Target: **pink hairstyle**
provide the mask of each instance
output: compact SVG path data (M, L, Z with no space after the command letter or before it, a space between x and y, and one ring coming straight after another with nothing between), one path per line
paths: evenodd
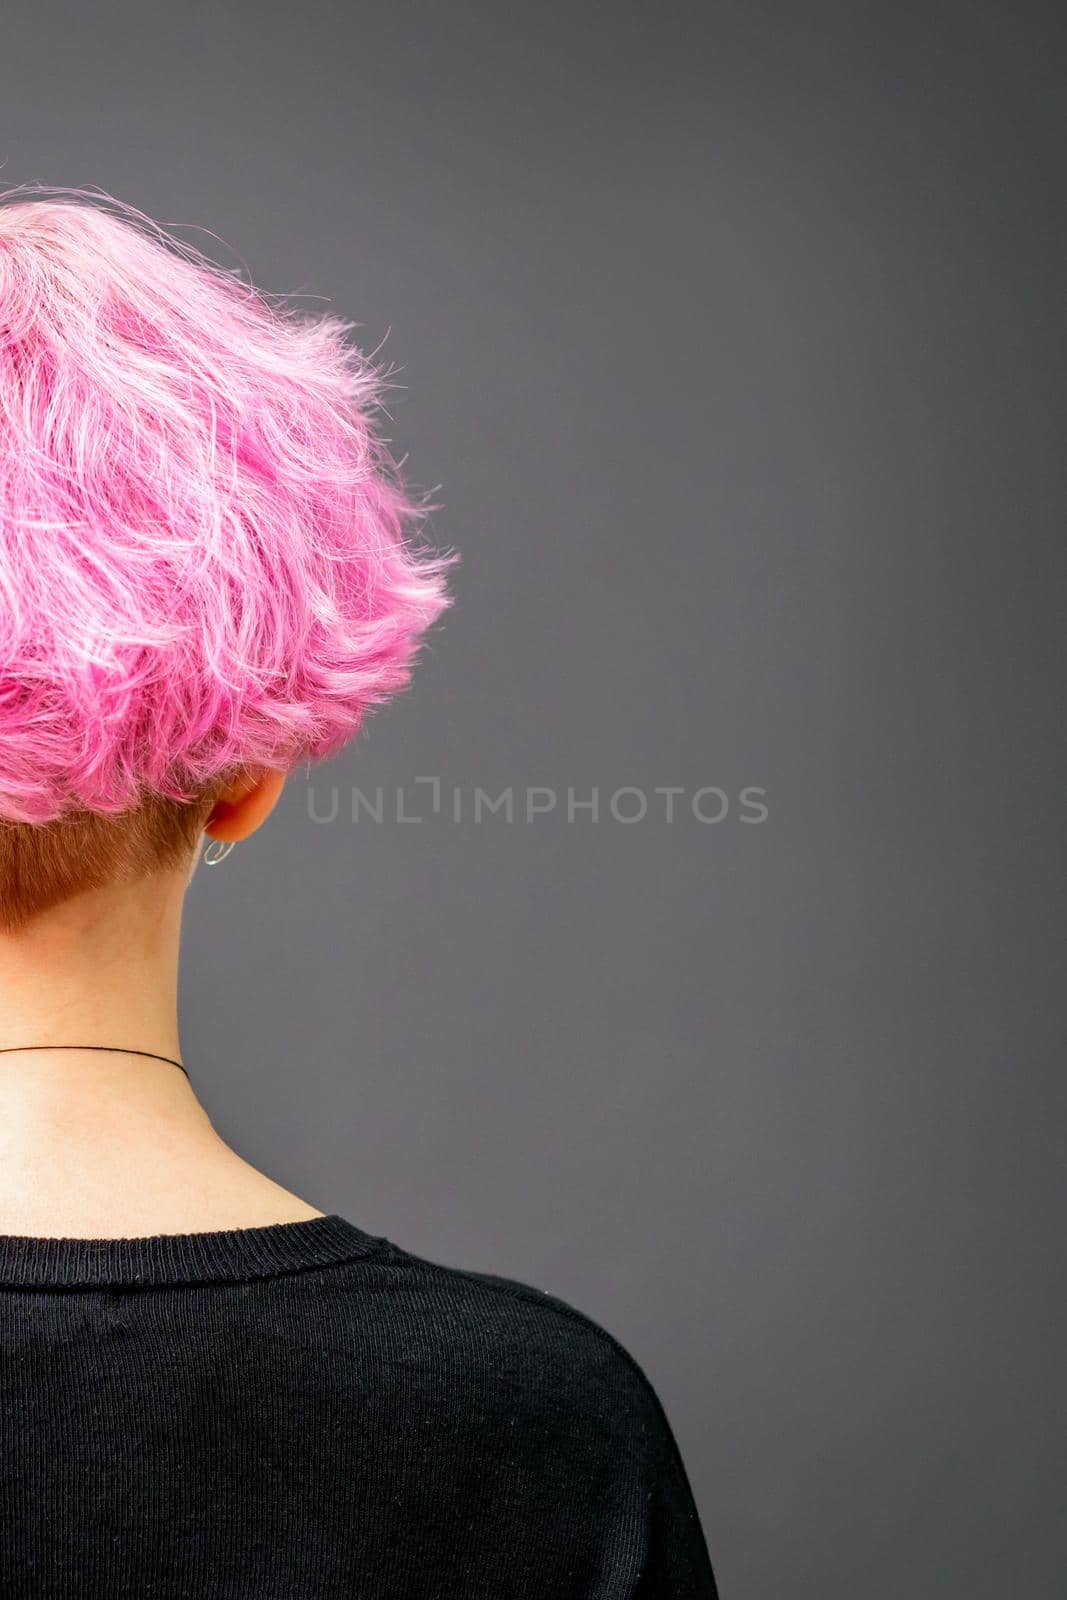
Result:
M371 417L385 386L384 374L346 340L353 325L328 316L310 317L225 271L130 207L82 190L63 190L64 200L32 198L21 188L0 194L0 818L43 824L76 809L121 813L150 792L185 802L218 775L248 762L281 770L337 752L358 730L366 709L406 685L420 637L448 605L444 573L456 556L416 549L408 531L433 508L412 499Z

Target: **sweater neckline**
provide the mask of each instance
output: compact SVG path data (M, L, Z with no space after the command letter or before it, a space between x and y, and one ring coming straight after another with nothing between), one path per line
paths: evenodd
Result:
M249 1281L364 1258L376 1253L387 1241L366 1233L337 1213L302 1220L241 1229L109 1238L45 1237L0 1234L0 1288L133 1287Z

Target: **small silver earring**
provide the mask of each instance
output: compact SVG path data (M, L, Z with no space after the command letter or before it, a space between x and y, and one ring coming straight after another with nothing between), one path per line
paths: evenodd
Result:
M206 866L213 866L224 860L232 850L236 841L223 841L215 839L210 843L204 853L203 860Z

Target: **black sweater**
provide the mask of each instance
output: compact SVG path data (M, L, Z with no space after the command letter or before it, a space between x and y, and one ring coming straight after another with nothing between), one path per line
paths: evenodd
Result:
M110 1240L0 1237L0 1596L56 1600L172 1600L432 1600L714 1600L716 1587L686 1473L658 1398L640 1368L614 1338L571 1306L522 1282L431 1264L333 1215L251 1229Z

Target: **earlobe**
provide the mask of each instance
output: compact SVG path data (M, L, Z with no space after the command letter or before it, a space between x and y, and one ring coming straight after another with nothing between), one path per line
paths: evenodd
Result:
M248 769L217 802L204 830L212 839L227 843L235 843L246 838L264 822L274 808L284 786L287 773L271 769Z

